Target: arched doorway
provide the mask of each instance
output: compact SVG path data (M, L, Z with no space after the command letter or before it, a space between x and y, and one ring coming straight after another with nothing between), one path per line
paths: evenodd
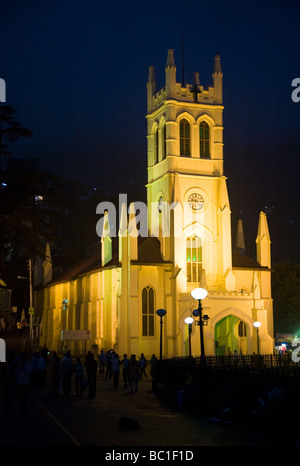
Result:
M231 355L235 350L239 354L246 354L248 351L248 326L244 321L233 315L229 315L220 320L215 326L215 355L226 355L230 351Z

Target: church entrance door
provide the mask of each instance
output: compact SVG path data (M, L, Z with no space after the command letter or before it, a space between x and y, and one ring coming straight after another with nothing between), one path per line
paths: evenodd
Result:
M235 316L229 315L218 322L215 327L215 355L224 355L233 354L235 351L239 354L246 354L247 352L248 339L247 338L247 327L246 323Z

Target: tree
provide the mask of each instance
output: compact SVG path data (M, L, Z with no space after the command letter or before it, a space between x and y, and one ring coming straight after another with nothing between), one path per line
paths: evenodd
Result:
M287 262L281 262L273 266L272 283L272 294L274 305L274 322L275 332L284 333L297 333L300 329L300 265Z
M21 137L27 138L34 136L31 130L24 127L16 120L16 116L19 112L12 107L8 105L0 105L0 172L2 169L2 162L3 156L7 156L11 154L9 148L9 144L15 142Z

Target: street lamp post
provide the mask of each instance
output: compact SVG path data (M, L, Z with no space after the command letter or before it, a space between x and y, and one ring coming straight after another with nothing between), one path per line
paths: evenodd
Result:
M189 340L189 357L191 357L191 338L192 328L192 324L194 320L192 317L186 317L188 318L184 318L186 319L184 320L187 325L188 323Z
M160 318L160 351L160 360L162 360L162 330L163 320L162 318L166 315L167 311L163 309L158 309L156 312L156 313Z
M201 301L207 296L207 290L206 290L202 288L195 288L191 293L192 297L197 300L198 300L198 308L192 312L194 316L199 316L199 321L196 321L195 324L200 326L200 347L201 361L204 362L205 360L204 340L203 335L203 326L204 324L202 314L202 305ZM205 316L205 321L207 321L209 316Z
M257 321L253 323L254 327L256 327L257 335L257 350L258 354L260 354L259 345L259 327L261 326L261 322Z

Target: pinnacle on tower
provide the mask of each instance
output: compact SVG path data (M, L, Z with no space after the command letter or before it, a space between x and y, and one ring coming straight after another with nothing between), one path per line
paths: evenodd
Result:
M176 69L173 50L169 49L168 52L167 61L165 70L166 76L166 98L174 97L176 94Z
M166 67L175 67L174 52L171 48L170 50L169 48L168 53Z
M148 77L148 83L150 83L152 84L154 88L153 90L155 91L156 83L155 71L155 67L154 66L150 66L149 68Z
M155 68L154 66L150 66L149 68L147 86L147 101L148 111L151 111L152 105L152 98L156 90L156 85Z
M214 65L214 70L212 75L213 79L213 83L215 92L215 101L218 103L222 103L223 99L223 86L222 82L223 76L222 68L221 67L220 57L218 54L215 56Z
M218 74L222 76L223 77L222 69L221 68L220 55L218 54L216 54L214 62L214 70L213 75Z
M194 72L194 85L199 86L200 86L199 72L198 74L198 72Z

